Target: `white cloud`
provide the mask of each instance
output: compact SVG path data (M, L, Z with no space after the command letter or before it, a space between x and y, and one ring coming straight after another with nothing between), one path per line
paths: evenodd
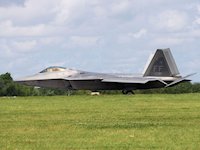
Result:
M142 36L146 35L147 31L146 29L142 29L137 32L133 33L129 33L129 36L131 36L137 39L142 37Z
M191 30L185 33L181 34L179 34L186 38L195 39L193 40L197 39L196 40L200 38L200 29L191 29Z
M60 43L64 42L64 38L63 37L59 37L55 36L56 37L43 37L39 39L39 43L43 45L51 45L62 44Z
M200 15L200 4L197 5L197 10Z
M132 41L135 41L137 39L142 39L147 33L147 29L143 28L141 29L136 32L132 32L124 34L119 35L118 38L118 43L121 43L126 44L124 43L129 44L134 42Z
M187 61L187 63L185 63L183 73L184 71L184 75L190 74L193 73L198 73L196 75L192 76L194 79L197 79L191 82L199 82L200 74L199 76L200 71L199 73L200 67L200 62L198 58L194 58L192 59Z
M11 20L6 20L8 21L0 22L0 36L7 37L20 36L24 37L25 36L40 36L44 33L45 27L46 26L41 24L39 25L26 27L22 27L14 26Z
M82 0L26 0L23 5L10 5L6 7L0 7L0 45L1 69L6 70L5 63L11 60L12 64L10 68L14 70L19 64L22 69L28 69L28 66L33 65L35 61L39 61L37 68L41 68L49 63L52 65L57 62L67 62L60 65L71 64L76 68L83 67L88 68L88 66L93 60L94 62L89 69L92 70L101 67L107 72L112 68L116 68L116 63L111 63L113 57L122 64L127 64L119 66L117 69L126 70L130 69L128 63L121 60L137 57L146 50L150 51L160 47L170 47L177 48L173 51L191 50L199 47L200 31L200 6L196 0L186 1L188 0L153 0L149 3L145 0L138 1L134 0ZM18 59L21 57L28 57L28 65L21 63L16 64L14 58ZM143 61L143 55L141 58L132 63L139 64ZM134 73L133 69L140 70L137 64L130 70ZM78 57L81 63L74 63L74 58ZM106 61L108 65L102 66L100 60ZM45 56L45 61L40 59L41 55ZM199 56L193 56L198 63ZM94 57L99 59L89 59ZM22 0L16 0L17 3ZM36 49L39 53L35 53Z
M94 9L95 16L100 17L106 17L107 15L107 10L103 7L99 6L95 6Z
M0 6L6 6L19 5L23 5L25 0L0 0Z
M100 40L100 37L92 36L72 36L72 38L71 36L68 44L74 47L88 47L92 46L97 45L99 40Z
M193 22L195 23L199 25L200 25L200 18L195 18L197 19Z
M0 7L0 21L5 20L13 20L11 21L15 23L13 24L22 25L27 25L42 24L46 23L48 21L50 22L52 18L53 15L54 17L54 9L51 9L60 1L48 0L26 0L23 6L14 5L10 7Z
M184 42L185 40L180 38L170 37L161 37L154 39L151 44L159 46L163 46L167 47L175 45L178 45Z
M11 50L6 41L7 40L0 40L0 59L7 58L9 58L13 56L13 54Z
M187 19L187 15L183 12L182 12L175 10L169 10L165 11L159 14L155 17L153 17L152 26L154 26L159 29L161 30L165 29L163 30L172 31L179 31L187 27L188 22Z
M197 10L197 14L195 18L194 23L196 25L200 25L200 4L195 7Z
M63 34L64 29L62 28L58 28L55 26L48 25L42 24L33 25L29 26L15 26L11 20L8 20L0 22L0 36L5 37L34 37L47 36L59 34ZM66 30L65 30L66 32L68 31Z
M54 10L56 14L55 20L53 22L54 24L59 25L63 25L69 23L70 23L70 22L73 18L80 17L78 16L82 15L82 10L84 9L85 5L84 6L84 1L68 0L60 0L60 1Z
M111 5L111 12L114 14L119 14L125 12L127 12L131 6L130 3L130 1L126 0L122 0L124 1L120 1L116 3L113 3L112 7Z
M10 63L14 61L20 57L25 55L28 54L32 54L30 53L36 50L34 49L37 45L37 41L36 40L32 40L28 41L29 40L19 40L21 41L15 40L11 40L3 39L5 40L0 40L0 59L8 59ZM13 64L15 64L14 62Z
M32 49L33 51L33 49L37 44L36 40L31 40L33 41L19 41L21 42L17 41L14 42L13 41L12 46L15 51L22 52L30 52Z

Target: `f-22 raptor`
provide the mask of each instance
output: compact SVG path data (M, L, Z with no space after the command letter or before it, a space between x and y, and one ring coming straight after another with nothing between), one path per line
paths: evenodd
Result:
M47 68L40 72L34 75L16 80L18 83L27 85L32 86L47 88L54 88L70 90L89 90L93 91L104 90L121 90L123 94L133 93L133 90L140 89L147 89L158 88L169 87L173 86L182 82L191 81L186 78L194 74L183 77L181 76L177 67L174 59L169 48L167 49L157 49L155 53L152 57L148 62L146 66L142 75L140 76L136 76L128 74L111 74L99 73L83 71L61 67L57 67L55 66Z

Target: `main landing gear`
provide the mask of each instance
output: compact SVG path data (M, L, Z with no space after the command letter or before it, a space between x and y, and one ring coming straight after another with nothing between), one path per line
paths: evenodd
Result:
M136 94L131 90L122 90L122 92L124 95L128 95L128 94L132 95Z

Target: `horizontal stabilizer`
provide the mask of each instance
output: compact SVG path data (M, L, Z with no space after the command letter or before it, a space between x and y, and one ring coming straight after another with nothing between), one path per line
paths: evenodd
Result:
M196 74L197 73L193 73L191 74L190 74L182 78L176 80L171 83L166 85L165 87L170 87L175 85L181 82L187 81L191 81L185 78L187 78Z

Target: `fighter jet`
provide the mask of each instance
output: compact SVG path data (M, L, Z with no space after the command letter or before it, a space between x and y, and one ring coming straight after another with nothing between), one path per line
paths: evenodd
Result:
M169 87L173 86L182 82L191 81L187 78L193 74L183 77L181 76L177 67L174 59L169 48L167 49L157 49L156 51L149 60L146 66L142 75L138 76L127 74L111 74L90 72L60 67L55 66L49 67L34 75L16 80L18 83L27 85L32 86L47 88L55 88L69 90L89 90L93 91L104 90L121 90L123 94L133 93L133 90L140 89L147 89L158 88Z

